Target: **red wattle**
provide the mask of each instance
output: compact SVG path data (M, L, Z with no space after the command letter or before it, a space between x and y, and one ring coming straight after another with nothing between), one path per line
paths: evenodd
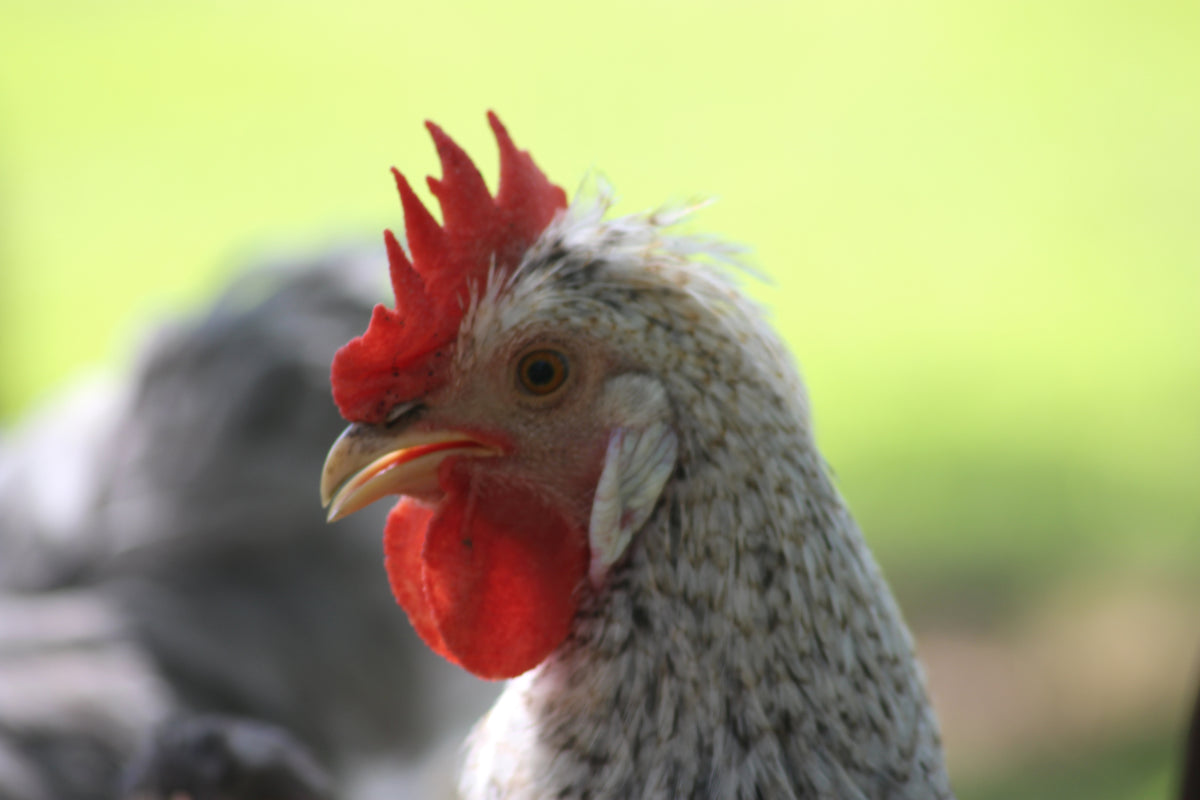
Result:
M389 514L385 527L385 567L394 596L406 613L415 630L432 650L456 664L457 660L447 649L430 609L424 598L421 575L423 571L421 555L434 510L405 496Z
M434 511L406 499L390 514L385 534L386 564L393 591L418 633L432 649L481 678L498 679L514 677L538 665L565 639L578 606L578 591L586 575L588 554L586 536L532 491L448 475L445 498Z

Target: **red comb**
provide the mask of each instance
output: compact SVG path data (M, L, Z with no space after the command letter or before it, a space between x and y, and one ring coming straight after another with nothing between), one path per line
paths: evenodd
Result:
M427 181L441 208L444 223L440 226L400 172L392 168L402 203L411 262L390 230L384 232L396 310L377 305L365 333L339 349L333 361L331 378L335 403L346 420L381 423L392 406L427 394L440 380L467 303L470 283L482 292L492 263L499 272L513 269L567 201L565 192L546 178L527 151L519 151L494 113L487 112L501 155L499 187L494 199L468 155L434 123L426 122L441 161L443 177Z

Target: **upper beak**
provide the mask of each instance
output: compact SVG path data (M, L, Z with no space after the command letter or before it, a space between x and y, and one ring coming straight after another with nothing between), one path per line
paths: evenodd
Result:
M421 494L438 490L437 471L442 460L451 455L494 456L500 451L458 431L392 431L386 428L355 423L349 426L332 445L325 462L320 485L322 505L329 508L327 520L331 522L349 515L387 495Z

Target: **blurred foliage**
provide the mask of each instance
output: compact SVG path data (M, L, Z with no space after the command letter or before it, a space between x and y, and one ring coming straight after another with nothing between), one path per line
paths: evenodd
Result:
M1102 742L1098 746L1067 754L1055 753L1022 770L978 786L969 784L955 786L961 797L973 800L1059 800L1063 798L1109 798L1125 800L1161 800L1173 797L1177 789L1175 757L1179 746L1177 738L1141 732L1115 741Z
M413 178L436 169L421 119L434 118L496 175L483 110L494 107L549 174L570 189L593 168L615 182L625 211L712 194L722 199L691 224L748 243L772 283L750 287L772 311L805 368L824 450L905 603L933 605L950 595L1005 609L1070 571L1143 571L1153 579L1193 582L1200 557L1200 238L1200 47L1200 4L1179 1L1094 3L1072 0L739 2L611 1L602 5L534 2L184 3L0 0L0 417L11 420L79 366L119 359L144 320L182 307L209 292L249 253L310 247L400 224L387 165L398 164ZM1039 794L1022 783L1007 796L1067 796L1065 786ZM1101 797L1120 781L1102 779L1080 796ZM1134 747L1128 770L1145 772Z

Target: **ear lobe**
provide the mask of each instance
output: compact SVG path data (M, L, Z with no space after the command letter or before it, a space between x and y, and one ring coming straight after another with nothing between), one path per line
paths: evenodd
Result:
M665 422L653 422L643 428L615 428L610 435L603 469L596 488L589 525L589 540L591 551L589 578L594 586L602 584L611 565L623 555L633 535L649 518L668 479L674 469L678 448L676 434Z

